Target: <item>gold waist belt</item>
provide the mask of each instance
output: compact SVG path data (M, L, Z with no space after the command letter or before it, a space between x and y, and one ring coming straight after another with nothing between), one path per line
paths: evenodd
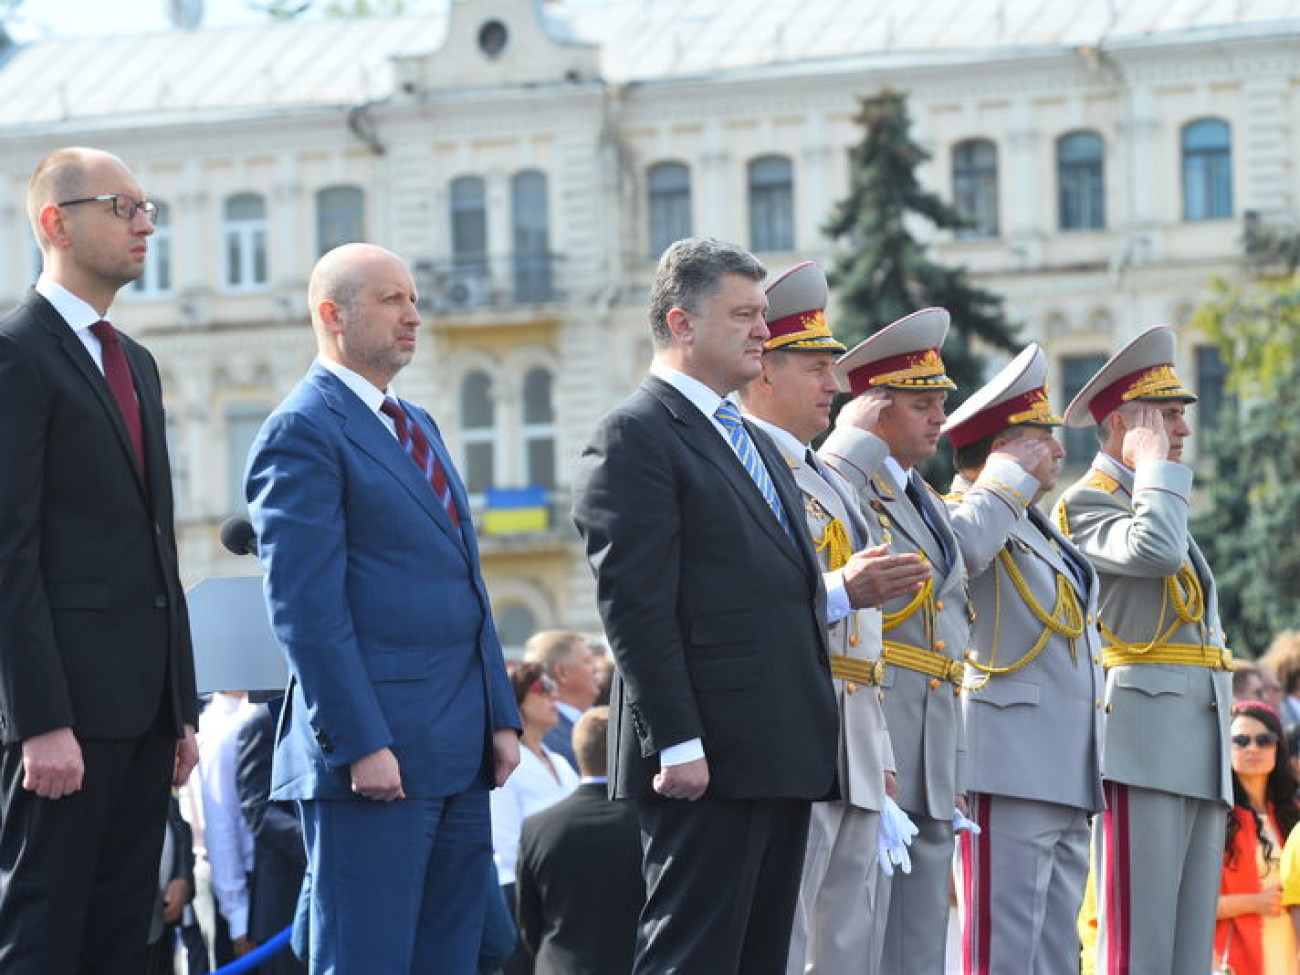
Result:
M951 658L932 650L886 641L884 644L883 659L886 663L907 669L949 682L956 688L960 688L963 682L964 670L963 661Z
M865 660L832 653L829 658L832 677L868 685L880 685L884 674L884 660Z
M1211 646L1167 643L1148 647L1132 644L1111 645L1104 648L1104 665L1108 668L1121 665L1140 664L1166 664L1188 666L1199 666L1215 669L1230 669L1233 661L1230 649Z

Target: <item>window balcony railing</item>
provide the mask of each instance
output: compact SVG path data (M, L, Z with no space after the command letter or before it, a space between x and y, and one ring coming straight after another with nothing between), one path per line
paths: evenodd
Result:
M448 261L419 260L414 263L413 269L422 309L434 315L451 315L485 309L500 309L557 302L565 298L557 283L562 255L545 252L515 252L507 255L463 255Z

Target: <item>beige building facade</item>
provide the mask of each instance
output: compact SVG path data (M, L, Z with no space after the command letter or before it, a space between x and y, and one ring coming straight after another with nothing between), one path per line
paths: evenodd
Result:
M243 509L240 485L245 452L261 421L304 371L314 355L305 302L305 280L318 254L343 240L368 239L392 248L412 262L427 318L420 352L397 386L437 417L480 510L512 501L510 489L534 488L549 512L544 528L483 535L484 568L506 644L514 649L538 626L598 629L590 574L568 517L570 470L597 417L638 383L650 358L645 295L657 253L676 236L706 233L751 246L774 272L803 259L832 263L836 250L819 229L847 187L857 99L886 87L908 94L916 135L932 154L923 182L968 210L976 226L931 240L935 254L1006 297L1008 313L1049 350L1059 406L1121 340L1156 322L1184 323L1214 275L1236 275L1247 221L1284 222L1296 215L1300 156L1300 0L1202 4L1191 14L1173 0L1091 4L1067 17L1015 2L973 2L962 16L901 14L820 0L745 8L719 0L546 4L525 0L462 0L442 15L136 35L9 48L0 67L0 304L16 304L39 268L22 206L26 177L41 154L63 144L93 144L122 154L163 209L144 280L121 296L115 317L155 351L163 370L176 479L182 561L188 578L256 571L219 547L218 525ZM1217 355L1186 333L1179 367L1208 394L1199 421L1212 424L1222 385ZM1068 443L1082 462L1092 446L1086 432Z

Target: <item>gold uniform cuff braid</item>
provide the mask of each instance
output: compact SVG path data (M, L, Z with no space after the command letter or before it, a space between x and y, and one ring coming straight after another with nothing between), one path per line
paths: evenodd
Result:
M878 685L882 682L884 674L884 660L867 660L836 654L829 656L831 673L833 678L851 681L867 685Z

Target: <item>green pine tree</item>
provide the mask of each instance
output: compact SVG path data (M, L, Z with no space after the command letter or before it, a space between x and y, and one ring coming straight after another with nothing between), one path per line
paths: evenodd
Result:
M1241 399L1241 408L1232 403L1221 411L1218 430L1206 442L1211 468L1205 512L1194 521L1193 529L1216 575L1221 615L1230 645L1239 656L1259 656L1280 630L1300 628L1300 548L1293 540L1300 521L1300 276L1292 272L1265 277L1237 287L1216 281L1211 298L1197 310L1192 323L1215 341L1228 369L1228 391Z
M931 305L948 309L953 320L943 351L947 373L959 386L949 399L950 410L983 384L985 364L977 352L977 344L1014 352L1021 347L1015 327L1005 318L1001 297L970 283L964 268L949 268L935 262L909 228L919 222L950 231L969 226L969 222L957 209L920 185L915 171L930 155L913 140L906 102L901 94L886 90L862 100L856 121L863 127L863 140L853 148L850 193L836 205L824 229L830 237L847 245L829 277L838 299L837 335L850 346L906 315ZM923 472L932 482L945 489L951 477L951 463L945 452Z

